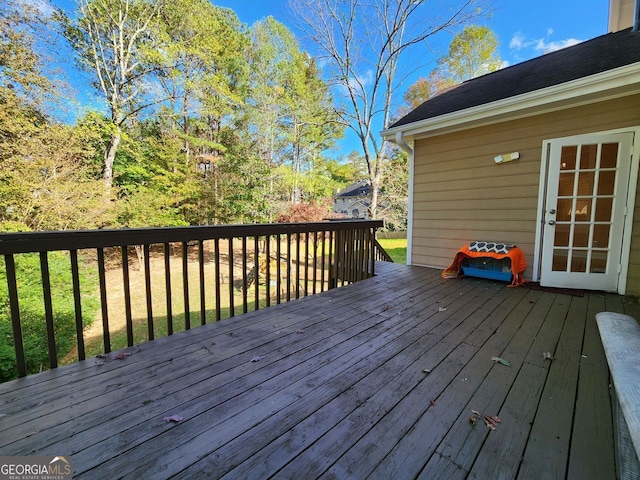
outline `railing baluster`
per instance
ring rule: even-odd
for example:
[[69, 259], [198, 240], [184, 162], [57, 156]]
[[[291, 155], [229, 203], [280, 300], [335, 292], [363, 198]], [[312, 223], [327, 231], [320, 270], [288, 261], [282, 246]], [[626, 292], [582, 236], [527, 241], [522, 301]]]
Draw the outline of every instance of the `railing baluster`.
[[190, 330], [191, 326], [190, 319], [190, 309], [189, 290], [188, 267], [188, 245], [186, 241], [182, 241], [182, 264], [183, 286], [184, 315], [185, 319], [185, 330]]
[[269, 307], [270, 305], [270, 280], [271, 282], [270, 273], [270, 265], [271, 261], [270, 250], [270, 237], [268, 234], [265, 238], [265, 256], [266, 258], [265, 273], [266, 278], [265, 282], [266, 298], [266, 306]]
[[98, 248], [97, 253], [98, 271], [100, 290], [103, 333], [103, 342], [104, 352], [108, 354], [111, 350], [110, 333], [109, 327], [108, 310], [106, 284], [104, 250], [103, 248]]
[[304, 267], [304, 296], [307, 296], [309, 288], [308, 283], [308, 276], [309, 278], [308, 271], [309, 267], [308, 263], [309, 259], [309, 232], [305, 232], [305, 244]]
[[318, 237], [318, 232], [314, 230], [313, 235], [314, 235], [313, 242], [313, 273], [312, 277], [313, 287], [312, 293], [315, 294], [317, 293], [316, 289], [317, 277], [317, 259]]
[[375, 276], [375, 244], [376, 240], [375, 235], [375, 229], [369, 229], [370, 235], [369, 247], [370, 249], [369, 257], [371, 261], [370, 265], [370, 269], [369, 276], [371, 277]]
[[365, 269], [364, 260], [364, 251], [363, 230], [359, 230], [355, 232], [356, 240], [354, 246], [354, 255], [356, 266], [355, 272], [355, 276], [354, 280], [359, 281], [363, 279], [363, 270]]
[[281, 287], [282, 289], [281, 280], [282, 273], [281, 270], [281, 235], [277, 233], [276, 238], [276, 277], [277, 275], [276, 282], [276, 303], [279, 304], [281, 303]]
[[201, 325], [206, 325], [206, 313], [205, 280], [204, 257], [204, 241], [199, 239], [199, 278], [200, 300], [200, 309]]
[[247, 267], [247, 237], [242, 235], [242, 293], [243, 309], [243, 313], [248, 313], [248, 290]]
[[127, 345], [132, 347], [134, 343], [131, 304], [130, 288], [129, 273], [128, 246], [121, 246], [122, 260], [123, 287], [125, 306], [126, 329], [127, 337]]
[[48, 262], [48, 256], [47, 252], [40, 252], [40, 263], [42, 283], [43, 293], [43, 298], [45, 309], [45, 316], [49, 361], [49, 368], [57, 368], [57, 349], [55, 339], [55, 332], [53, 314], [51, 295], [51, 289]]
[[221, 321], [221, 283], [220, 260], [220, 250], [219, 239], [215, 237], [214, 242], [214, 255], [215, 277], [215, 305], [216, 313], [215, 311], [216, 321]]
[[233, 280], [234, 276], [233, 253], [233, 236], [228, 239], [229, 245], [228, 243], [229, 254], [228, 252], [229, 266], [229, 314], [230, 318], [235, 316], [234, 299], [234, 289]]
[[168, 335], [172, 335], [173, 333], [172, 297], [171, 276], [170, 259], [170, 247], [169, 243], [164, 243], [164, 255], [165, 277], [166, 308], [167, 312], [167, 329]]
[[259, 239], [257, 235], [254, 238], [254, 268], [255, 276], [254, 283], [255, 287], [254, 294], [254, 310], [260, 310], [260, 294], [259, 290], [260, 272], [259, 249]]
[[76, 334], [76, 342], [78, 353], [78, 360], [85, 360], [85, 349], [83, 331], [82, 307], [80, 287], [78, 261], [77, 249], [70, 249], [70, 257], [74, 303]]
[[16, 277], [15, 261], [13, 254], [6, 254], [4, 255], [11, 316], [12, 322], [12, 327], [14, 343], [14, 350], [16, 358], [16, 366], [19, 377], [25, 377], [27, 373], [22, 330], [19, 307]]
[[329, 237], [329, 247], [328, 262], [329, 272], [328, 285], [328, 289], [331, 289], [337, 286], [337, 259], [335, 253], [336, 246], [334, 245], [335, 241], [335, 232], [330, 230]]
[[326, 231], [320, 231], [321, 239], [321, 266], [320, 287], [320, 291], [323, 292], [325, 291], [325, 271], [327, 259], [325, 249]]
[[300, 270], [301, 266], [300, 257], [300, 233], [297, 233], [296, 236], [296, 280], [295, 284], [296, 294], [296, 299], [300, 298]]
[[145, 286], [145, 291], [147, 315], [147, 324], [148, 340], [154, 340], [154, 325], [153, 308], [151, 288], [150, 259], [150, 245], [146, 243], [143, 247], [144, 268]]
[[286, 296], [287, 302], [290, 301], [291, 281], [291, 261], [292, 263], [291, 254], [291, 234], [287, 232], [287, 283], [286, 281], [287, 291]]

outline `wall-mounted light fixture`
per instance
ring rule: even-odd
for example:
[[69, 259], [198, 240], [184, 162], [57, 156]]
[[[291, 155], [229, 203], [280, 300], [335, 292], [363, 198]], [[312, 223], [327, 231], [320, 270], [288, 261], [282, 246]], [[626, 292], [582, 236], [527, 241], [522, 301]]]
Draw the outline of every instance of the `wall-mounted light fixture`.
[[495, 163], [498, 164], [509, 162], [520, 158], [520, 156], [519, 152], [512, 152], [514, 153], [510, 153], [499, 155], [495, 157], [494, 158]]

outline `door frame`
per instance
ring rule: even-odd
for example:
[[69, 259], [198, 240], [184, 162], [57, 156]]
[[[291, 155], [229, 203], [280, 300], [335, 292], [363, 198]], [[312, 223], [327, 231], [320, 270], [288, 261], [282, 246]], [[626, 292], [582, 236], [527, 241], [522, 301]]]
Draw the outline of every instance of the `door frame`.
[[536, 224], [534, 259], [532, 280], [538, 282], [541, 276], [542, 266], [542, 250], [545, 221], [545, 215], [551, 144], [553, 140], [573, 138], [579, 141], [582, 136], [585, 140], [594, 135], [606, 135], [624, 133], [634, 133], [634, 138], [631, 148], [631, 163], [629, 173], [626, 204], [626, 213], [623, 230], [623, 235], [621, 248], [620, 267], [617, 286], [617, 293], [624, 295], [626, 291], [631, 239], [634, 219], [634, 210], [638, 180], [640, 149], [640, 126], [611, 130], [585, 133], [543, 140], [542, 145], [540, 175]]

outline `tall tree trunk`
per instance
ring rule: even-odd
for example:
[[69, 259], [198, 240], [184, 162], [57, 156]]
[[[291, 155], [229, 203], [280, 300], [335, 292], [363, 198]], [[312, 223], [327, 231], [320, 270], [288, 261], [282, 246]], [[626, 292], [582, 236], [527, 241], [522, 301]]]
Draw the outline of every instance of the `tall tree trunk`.
[[108, 147], [105, 153], [104, 162], [103, 180], [106, 192], [110, 193], [111, 188], [113, 181], [113, 167], [117, 150], [121, 141], [121, 130], [119, 126], [116, 126], [116, 130], [111, 136], [109, 140]]

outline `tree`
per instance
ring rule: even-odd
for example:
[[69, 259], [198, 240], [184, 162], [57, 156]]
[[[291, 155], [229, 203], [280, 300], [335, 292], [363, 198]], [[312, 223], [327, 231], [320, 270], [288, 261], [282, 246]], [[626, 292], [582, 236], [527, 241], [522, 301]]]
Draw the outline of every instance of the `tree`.
[[472, 25], [465, 27], [463, 31], [454, 36], [449, 48], [448, 55], [441, 57], [438, 61], [438, 67], [431, 72], [429, 78], [421, 77], [407, 89], [404, 95], [405, 105], [398, 113], [399, 118], [420, 105], [444, 89], [470, 79], [500, 69], [503, 63], [498, 54], [498, 43], [495, 34], [490, 28]]
[[157, 66], [149, 59], [163, 49], [156, 31], [159, 10], [163, 5], [164, 0], [80, 0], [78, 20], [72, 20], [59, 12], [61, 20], [65, 22], [65, 33], [78, 55], [80, 65], [94, 75], [94, 86], [101, 91], [108, 106], [111, 122], [113, 127], [104, 155], [103, 180], [108, 193], [113, 183], [113, 166], [122, 137], [122, 128], [124, 123], [145, 108], [158, 103], [158, 99], [150, 98], [145, 91]]
[[194, 155], [218, 154], [226, 148], [215, 138], [225, 115], [230, 114], [236, 106], [243, 105], [248, 70], [247, 57], [250, 39], [233, 11], [215, 6], [205, 0], [178, 0], [167, 5], [160, 11], [163, 27], [164, 43], [166, 47], [157, 60], [161, 67], [158, 73], [159, 82], [171, 102], [160, 114], [167, 117], [172, 129], [179, 130], [186, 164], [193, 159]]
[[382, 181], [385, 163], [388, 158], [388, 149], [379, 136], [378, 130], [389, 124], [393, 97], [400, 83], [397, 77], [397, 70], [401, 60], [416, 47], [438, 32], [464, 23], [478, 15], [474, 0], [465, 0], [441, 12], [429, 11], [430, 2], [411, 0], [380, 1], [372, 2], [365, 0], [291, 0], [292, 7], [302, 23], [301, 27], [327, 61], [328, 74], [336, 92], [342, 92], [342, 103], [339, 113], [344, 124], [353, 130], [359, 138], [367, 166], [367, 173], [373, 190], [370, 211], [372, 217], [376, 218], [378, 203], [378, 191]]
[[448, 55], [438, 60], [438, 67], [442, 77], [455, 84], [495, 71], [503, 66], [497, 50], [498, 42], [495, 34], [489, 27], [472, 25], [464, 28], [462, 32], [455, 35], [450, 45]]
[[314, 59], [302, 51], [293, 34], [283, 25], [269, 16], [252, 27], [253, 45], [251, 61], [250, 88], [248, 101], [250, 130], [252, 141], [265, 163], [274, 167], [289, 164], [293, 173], [293, 182], [289, 183], [288, 197], [292, 202], [299, 201], [302, 196], [299, 177], [303, 171], [312, 169], [314, 161], [320, 157], [319, 152], [329, 148], [342, 133], [333, 106], [327, 85], [322, 81]]
[[49, 230], [99, 227], [107, 219], [104, 205], [98, 201], [92, 175], [87, 163], [94, 153], [91, 147], [92, 132], [80, 127], [72, 127], [52, 122], [44, 112], [46, 99], [55, 97], [53, 85], [43, 72], [43, 66], [35, 35], [41, 26], [40, 12], [32, 4], [8, 2], [0, 7], [0, 22], [3, 28], [0, 33], [0, 130], [0, 229]]

